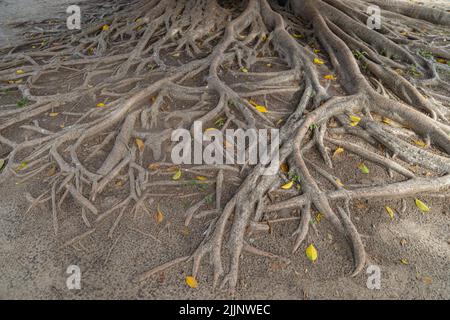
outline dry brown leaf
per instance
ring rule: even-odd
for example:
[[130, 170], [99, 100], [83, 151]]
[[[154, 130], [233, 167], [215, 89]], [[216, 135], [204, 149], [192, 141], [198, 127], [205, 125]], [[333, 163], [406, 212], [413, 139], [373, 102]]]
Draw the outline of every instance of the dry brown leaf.
[[158, 204], [157, 209], [156, 220], [158, 224], [162, 222], [164, 219], [164, 215], [162, 211], [160, 209]]
[[52, 166], [47, 172], [47, 176], [50, 177], [55, 175], [57, 171], [56, 167], [54, 166]]
[[140, 152], [143, 152], [145, 147], [145, 145], [144, 141], [138, 138], [137, 139], [136, 137], [135, 142]]
[[280, 166], [280, 170], [284, 173], [288, 173], [289, 172], [289, 168], [288, 164], [284, 163], [283, 162]]

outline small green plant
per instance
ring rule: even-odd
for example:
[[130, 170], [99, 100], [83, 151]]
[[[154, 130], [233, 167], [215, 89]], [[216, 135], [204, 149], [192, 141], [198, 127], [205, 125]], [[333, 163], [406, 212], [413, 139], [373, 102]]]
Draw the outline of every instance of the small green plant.
[[412, 76], [416, 77], [421, 75], [421, 74], [418, 70], [417, 72], [417, 67], [412, 65], [407, 68], [407, 73]]
[[419, 53], [422, 57], [427, 58], [432, 58], [434, 57], [432, 53], [428, 51], [424, 50], [420, 50]]
[[29, 102], [27, 98], [23, 98], [18, 101], [17, 102], [17, 106], [21, 108], [22, 107], [26, 106], [28, 103]]
[[207, 195], [204, 199], [206, 203], [207, 204], [209, 205], [213, 203], [214, 199], [214, 195], [212, 194], [208, 194], [210, 195]]
[[288, 172], [289, 180], [299, 183], [300, 183], [300, 177], [296, 171], [291, 171], [289, 173]]
[[184, 182], [185, 187], [186, 186], [196, 186], [199, 191], [203, 191], [207, 189], [208, 188], [208, 184], [197, 180], [188, 180]]
[[365, 61], [361, 61], [361, 66], [364, 71], [366, 71], [368, 67], [368, 63]]
[[314, 123], [310, 125], [309, 128], [312, 132], [313, 131], [317, 129], [318, 127], [318, 125]]
[[364, 51], [362, 52], [358, 50], [353, 50], [353, 55], [358, 59], [356, 60], [361, 60], [363, 58], [368, 55], [367, 52]]
[[234, 101], [229, 100], [228, 102], [228, 106], [233, 107], [237, 106], [236, 105]]
[[222, 117], [221, 117], [217, 119], [216, 120], [214, 123], [216, 127], [220, 129], [224, 126], [226, 119]]

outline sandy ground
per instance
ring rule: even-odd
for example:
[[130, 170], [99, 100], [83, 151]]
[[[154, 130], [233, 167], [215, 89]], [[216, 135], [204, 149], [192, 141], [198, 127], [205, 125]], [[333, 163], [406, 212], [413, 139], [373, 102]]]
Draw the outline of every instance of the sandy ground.
[[[227, 299], [226, 295], [219, 291], [213, 291], [210, 284], [211, 275], [206, 266], [199, 280], [199, 288], [194, 290], [187, 287], [184, 282], [185, 276], [189, 274], [189, 265], [176, 267], [144, 282], [137, 284], [132, 281], [136, 275], [154, 266], [185, 254], [194, 248], [200, 239], [195, 229], [186, 235], [181, 230], [181, 223], [175, 221], [181, 211], [166, 204], [162, 209], [173, 214], [171, 227], [155, 229], [153, 220], [144, 215], [137, 225], [124, 223], [113, 240], [108, 240], [101, 232], [83, 241], [84, 249], [78, 251], [71, 247], [62, 248], [62, 244], [69, 238], [71, 227], [80, 227], [78, 220], [66, 217], [61, 237], [54, 237], [51, 221], [51, 212], [48, 206], [43, 206], [25, 216], [26, 204], [23, 200], [23, 193], [39, 186], [37, 181], [28, 185], [5, 184], [1, 186], [0, 217], [0, 298], [36, 298], [40, 299], [77, 298], [200, 299]], [[424, 198], [432, 208], [432, 212], [428, 214], [419, 213], [412, 199], [408, 199], [408, 209], [404, 215], [397, 215], [393, 221], [384, 211], [384, 205], [400, 207], [399, 201], [362, 203], [354, 214], [354, 219], [360, 232], [366, 236], [365, 243], [371, 264], [381, 267], [381, 290], [371, 290], [366, 287], [367, 275], [363, 273], [355, 278], [348, 277], [352, 269], [352, 259], [347, 243], [334, 233], [325, 220], [316, 225], [319, 233], [310, 232], [307, 243], [314, 242], [320, 257], [314, 264], [307, 260], [303, 251], [291, 256], [289, 252], [292, 244], [289, 237], [295, 226], [275, 226], [271, 235], [261, 234], [254, 237], [254, 243], [266, 249], [291, 257], [292, 263], [287, 266], [282, 263], [248, 255], [243, 256], [238, 298], [255, 299], [414, 299], [450, 299], [450, 244], [449, 227], [450, 201]], [[73, 264], [78, 265], [82, 273], [82, 290], [68, 290], [66, 286], [66, 268]], [[156, 235], [160, 243], [135, 230]], [[408, 264], [402, 264], [401, 259], [407, 259]]]
[[[27, 204], [23, 194], [43, 188], [37, 179], [23, 184], [17, 184], [12, 181], [0, 185], [0, 294], [0, 298], [69, 299], [116, 298], [147, 299], [228, 299], [226, 294], [211, 287], [211, 272], [204, 263], [197, 289], [189, 289], [184, 282], [185, 276], [189, 274], [190, 264], [178, 266], [141, 283], [133, 283], [135, 276], [157, 265], [191, 252], [201, 240], [201, 233], [209, 219], [201, 220], [188, 232], [181, 227], [185, 205], [182, 201], [161, 204], [167, 218], [162, 225], [155, 225], [154, 218], [144, 214], [121, 224], [111, 240], [106, 237], [107, 229], [101, 230], [82, 241], [83, 247], [63, 247], [63, 243], [83, 230], [77, 206], [69, 204], [61, 217], [61, 232], [57, 237], [53, 233], [51, 211], [48, 205], [43, 205], [26, 214]], [[435, 198], [420, 196], [431, 208], [431, 213], [423, 214], [418, 211], [412, 198], [407, 199], [407, 211], [403, 214], [397, 213], [392, 221], [384, 209], [385, 205], [400, 209], [400, 200], [360, 202], [356, 205], [352, 217], [363, 236], [370, 263], [381, 268], [381, 290], [367, 289], [367, 276], [364, 272], [354, 278], [349, 277], [353, 267], [352, 256], [347, 242], [334, 232], [325, 219], [316, 224], [317, 232], [310, 232], [305, 243], [314, 243], [319, 253], [319, 259], [313, 264], [305, 256], [303, 249], [291, 256], [293, 224], [280, 224], [273, 227], [271, 234], [256, 234], [251, 241], [257, 246], [290, 258], [291, 262], [288, 266], [281, 262], [248, 255], [243, 255], [237, 298], [254, 299], [450, 299], [450, 198]], [[5, 18], [16, 21], [24, 21], [29, 18], [28, 12], [34, 12], [33, 20], [46, 19], [65, 12], [65, 5], [70, 1], [24, 0], [0, 2], [0, 38], [16, 39], [18, 30], [6, 27]], [[371, 178], [363, 177], [356, 168], [357, 157], [343, 156], [335, 168], [349, 173], [342, 177], [347, 181], [366, 179], [382, 179], [387, 175], [381, 168], [371, 167]], [[68, 290], [66, 269], [70, 265], [78, 265], [81, 270], [81, 290]], [[278, 217], [296, 216], [295, 211], [279, 212]], [[106, 198], [103, 207], [109, 207], [114, 200]], [[52, 3], [51, 7], [44, 7], [44, 3]]]
[[18, 23], [30, 21], [40, 21], [48, 19], [60, 18], [66, 16], [66, 9], [69, 5], [76, 4], [82, 4], [85, 0], [79, 0], [75, 1], [67, 0], [2, 0], [0, 3], [0, 46], [16, 43], [21, 36], [21, 29], [11, 25], [11, 23]]

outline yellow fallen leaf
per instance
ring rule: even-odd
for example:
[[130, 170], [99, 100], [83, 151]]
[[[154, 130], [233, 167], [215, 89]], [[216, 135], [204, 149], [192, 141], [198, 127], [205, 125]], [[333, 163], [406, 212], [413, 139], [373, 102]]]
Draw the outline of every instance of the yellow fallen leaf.
[[178, 52], [174, 53], [171, 55], [174, 57], [180, 57], [180, 53]]
[[325, 74], [324, 79], [335, 81], [337, 78], [333, 75], [326, 75]]
[[341, 154], [345, 151], [344, 148], [340, 147], [338, 147], [334, 152], [332, 156], [333, 157], [337, 156], [337, 155]]
[[195, 278], [191, 276], [187, 276], [185, 280], [186, 284], [191, 288], [195, 288], [194, 289], [198, 287], [198, 283], [196, 279]]
[[58, 116], [59, 113], [57, 112], [51, 112], [50, 114], [49, 112], [49, 117], [54, 117]]
[[280, 170], [284, 173], [288, 173], [289, 171], [289, 167], [286, 163], [282, 163], [280, 166]]
[[303, 38], [303, 35], [302, 34], [292, 33], [292, 36], [295, 38]]
[[267, 39], [267, 35], [265, 34], [263, 34], [261, 38], [261, 39], [264, 43]]
[[340, 179], [338, 177], [335, 181], [338, 185], [343, 187], [344, 185]]
[[351, 115], [349, 115], [349, 119], [353, 122], [360, 122], [361, 120], [361, 118], [357, 116]]
[[240, 72], [247, 73], [248, 73], [248, 69], [244, 67], [243, 66], [240, 70], [242, 71]]
[[101, 102], [97, 104], [96, 107], [105, 107], [105, 103]]
[[358, 125], [361, 120], [361, 118], [353, 115], [350, 115], [349, 118], [351, 122], [348, 124], [353, 127]]
[[414, 143], [417, 145], [421, 147], [425, 147], [426, 145], [426, 144], [423, 140], [419, 139], [415, 140], [414, 139]]
[[29, 164], [25, 161], [23, 162], [21, 162], [17, 168], [16, 170], [17, 172], [27, 167], [28, 165]]
[[426, 213], [424, 212], [429, 212], [430, 210], [430, 209], [425, 203], [418, 199], [415, 199], [415, 203], [418, 208], [423, 212]]
[[110, 26], [109, 28], [109, 25], [103, 25], [102, 30], [105, 31], [109, 30]]
[[0, 159], [0, 172], [2, 170], [5, 164], [5, 160], [4, 159]]
[[408, 259], [404, 258], [400, 259], [400, 262], [405, 265], [408, 265], [409, 263]]
[[248, 100], [248, 102], [253, 106], [255, 107], [259, 104], [257, 102], [251, 99]]
[[268, 112], [267, 108], [261, 105], [257, 105], [256, 107], [255, 105], [256, 110], [257, 110], [262, 113], [266, 113]]
[[306, 252], [306, 256], [307, 256], [309, 260], [313, 262], [317, 260], [318, 256], [318, 255], [317, 251], [313, 245], [314, 244], [310, 244], [307, 248], [305, 252]]
[[436, 60], [438, 62], [444, 64], [445, 64], [448, 62], [444, 59], [440, 58]]
[[369, 174], [369, 172], [370, 172], [368, 167], [363, 163], [360, 163], [358, 166], [359, 170], [360, 168], [361, 173], [365, 174]]
[[207, 180], [207, 177], [201, 176], [197, 176], [196, 179], [200, 181], [203, 181]]
[[181, 178], [182, 172], [179, 168], [176, 173], [172, 176], [172, 180], [179, 180]]
[[160, 209], [158, 204], [157, 210], [156, 219], [156, 220], [158, 224], [162, 222], [164, 219], [164, 215]]
[[212, 127], [210, 128], [205, 129], [205, 131], [203, 132], [207, 133], [206, 132], [218, 130], [218, 129]]
[[135, 142], [140, 152], [144, 152], [143, 151], [145, 147], [145, 145], [144, 141], [138, 138], [137, 139], [136, 137]]
[[321, 219], [322, 221], [323, 215], [322, 213], [317, 213], [315, 217], [315, 221], [318, 223], [320, 223]]
[[289, 182], [281, 186], [282, 189], [287, 190], [291, 189], [293, 185], [294, 182], [293, 181], [289, 181]]
[[325, 62], [322, 60], [318, 58], [314, 58], [313, 63], [319, 65], [323, 65]]
[[384, 117], [383, 116], [382, 121], [383, 123], [388, 124], [388, 125], [392, 123], [391, 119]]
[[266, 67], [271, 68], [272, 66], [272, 64], [271, 63], [267, 63], [266, 66]]
[[314, 53], [319, 53], [322, 51], [319, 49], [314, 49]]
[[388, 213], [391, 219], [394, 219], [394, 213], [393, 209], [388, 206], [385, 206], [385, 209], [387, 213]]
[[18, 75], [23, 74], [25, 73], [24, 70], [20, 69], [18, 69], [17, 71], [16, 69], [16, 74], [20, 74]]

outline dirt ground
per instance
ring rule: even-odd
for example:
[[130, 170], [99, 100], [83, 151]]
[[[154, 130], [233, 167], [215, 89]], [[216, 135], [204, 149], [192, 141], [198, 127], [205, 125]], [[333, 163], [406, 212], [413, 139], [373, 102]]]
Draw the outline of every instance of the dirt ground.
[[[229, 299], [226, 293], [211, 288], [212, 275], [205, 263], [198, 279], [199, 285], [195, 290], [185, 285], [185, 277], [189, 275], [190, 263], [178, 266], [140, 283], [133, 282], [135, 276], [155, 266], [191, 252], [201, 240], [201, 236], [209, 218], [198, 219], [188, 231], [183, 226], [183, 214], [190, 199], [161, 202], [161, 209], [165, 214], [164, 223], [156, 225], [153, 217], [145, 213], [125, 219], [119, 226], [111, 239], [107, 236], [108, 226], [84, 239], [81, 246], [64, 246], [65, 242], [79, 234], [83, 227], [78, 208], [73, 202], [68, 204], [62, 214], [59, 236], [54, 236], [50, 205], [42, 205], [26, 213], [28, 205], [24, 195], [43, 188], [42, 181], [38, 178], [21, 184], [13, 180], [0, 185], [0, 299]], [[353, 278], [349, 276], [353, 267], [352, 255], [348, 243], [332, 229], [326, 220], [314, 223], [318, 232], [310, 232], [305, 243], [314, 243], [320, 257], [313, 263], [306, 258], [303, 248], [292, 256], [292, 234], [296, 225], [284, 223], [274, 225], [270, 233], [256, 233], [252, 239], [256, 246], [289, 258], [290, 264], [245, 254], [242, 259], [237, 298], [242, 299], [450, 299], [450, 197], [433, 197], [422, 195], [421, 199], [429, 205], [431, 212], [423, 214], [416, 208], [413, 197], [406, 199], [407, 208], [404, 214], [397, 212], [392, 220], [383, 208], [387, 205], [395, 209], [401, 208], [401, 200], [358, 202], [351, 216], [364, 240], [370, 264], [378, 266], [381, 270], [381, 288], [372, 290], [366, 286], [368, 275], [363, 273]], [[0, 41], [15, 41], [20, 30], [7, 27], [7, 21], [21, 21], [50, 18], [63, 13], [69, 1], [62, 0], [54, 1], [9, 0], [0, 2]], [[345, 154], [337, 161], [335, 169], [341, 172], [344, 182], [387, 179], [386, 171], [374, 165], [368, 178], [357, 170], [358, 157]], [[69, 290], [66, 285], [68, 265], [78, 265], [81, 270], [81, 290]], [[278, 212], [276, 217], [298, 216], [296, 211]], [[115, 202], [114, 198], [102, 199], [103, 208], [108, 208]], [[51, 2], [51, 9], [33, 10], [32, 4], [41, 8]]]
[[[70, 231], [81, 227], [78, 219], [67, 217], [61, 237], [54, 236], [51, 220], [51, 211], [47, 205], [24, 216], [28, 204], [22, 199], [25, 192], [39, 187], [39, 181], [23, 185], [11, 183], [1, 185], [0, 252], [0, 297], [19, 299], [90, 299], [94, 298], [167, 299], [226, 299], [227, 295], [219, 291], [214, 292], [210, 286], [211, 275], [199, 278], [199, 288], [191, 289], [184, 284], [184, 277], [189, 274], [190, 266], [176, 267], [147, 281], [137, 284], [132, 281], [135, 276], [154, 266], [185, 254], [194, 248], [201, 239], [194, 229], [188, 234], [181, 232], [182, 221], [176, 221], [176, 216], [181, 216], [182, 209], [166, 204], [161, 208], [166, 212], [172, 212], [170, 228], [155, 228], [153, 219], [145, 215], [137, 222], [124, 223], [117, 232], [119, 236], [112, 240], [107, 240], [106, 231], [83, 241], [84, 249], [78, 251], [71, 247], [62, 248], [62, 244], [70, 237]], [[255, 243], [262, 248], [290, 257], [292, 263], [287, 266], [275, 261], [247, 255], [243, 257], [240, 283], [237, 298], [248, 299], [450, 299], [450, 245], [449, 226], [450, 200], [424, 198], [433, 210], [427, 214], [422, 214], [415, 208], [413, 199], [409, 199], [406, 213], [391, 220], [384, 210], [384, 205], [400, 207], [399, 201], [362, 203], [354, 214], [358, 229], [366, 236], [365, 243], [371, 264], [381, 267], [381, 290], [371, 290], [366, 287], [367, 275], [363, 273], [355, 278], [348, 277], [353, 267], [351, 254], [347, 243], [335, 234], [325, 220], [317, 224], [317, 234], [311, 233], [306, 241], [314, 243], [319, 253], [319, 259], [313, 264], [306, 258], [303, 251], [291, 256], [289, 251], [292, 244], [289, 236], [293, 231], [294, 226], [274, 226], [272, 233], [255, 236]], [[66, 268], [72, 264], [80, 266], [82, 274], [82, 290], [68, 290], [66, 286]], [[159, 241], [149, 237], [148, 233], [155, 235]], [[401, 263], [406, 258], [409, 264]]]

